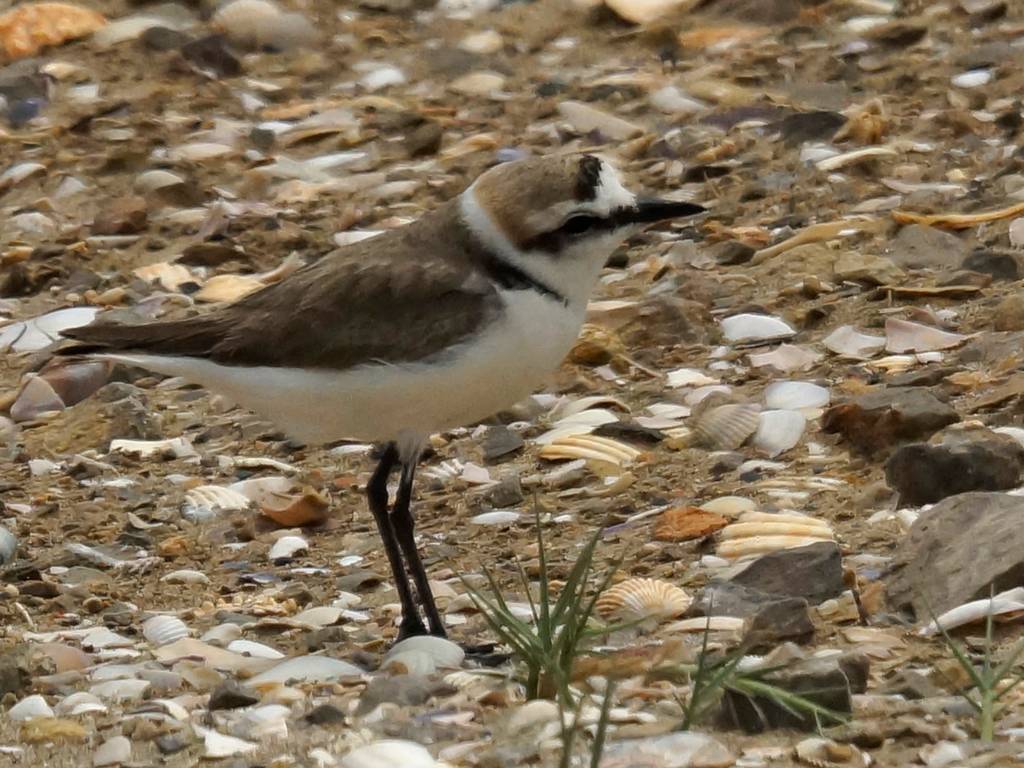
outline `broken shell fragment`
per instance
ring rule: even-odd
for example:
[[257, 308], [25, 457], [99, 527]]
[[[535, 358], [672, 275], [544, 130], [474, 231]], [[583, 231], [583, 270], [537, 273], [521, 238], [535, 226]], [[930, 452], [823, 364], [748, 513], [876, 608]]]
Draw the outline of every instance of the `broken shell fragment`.
[[9, 60], [36, 55], [45, 47], [59, 45], [65, 42], [89, 35], [107, 23], [103, 15], [93, 10], [66, 3], [52, 2], [24, 3], [0, 16], [0, 44]]
[[918, 634], [925, 636], [936, 635], [941, 629], [947, 631], [984, 620], [988, 615], [1001, 621], [1024, 617], [1024, 587], [1018, 587], [987, 598], [976, 600], [957, 606], [942, 614], [920, 630]]
[[300, 553], [308, 551], [309, 547], [309, 543], [303, 538], [298, 536], [283, 536], [274, 543], [269, 552], [267, 557], [273, 562], [286, 561], [291, 559]]
[[661, 541], [685, 541], [704, 537], [728, 525], [728, 519], [716, 513], [694, 507], [676, 507], [665, 511], [659, 519], [654, 531], [654, 539]]
[[828, 350], [840, 356], [856, 360], [867, 360], [885, 348], [886, 338], [862, 333], [852, 326], [847, 325], [837, 328], [824, 339], [823, 343]]
[[796, 756], [799, 761], [815, 768], [862, 768], [870, 764], [869, 759], [855, 746], [817, 737], [811, 737], [803, 740], [797, 744], [794, 751]]
[[721, 320], [721, 328], [726, 341], [734, 344], [739, 343], [751, 344], [767, 342], [785, 339], [796, 335], [796, 331], [781, 319], [773, 316], [749, 313], [736, 315]]
[[796, 411], [822, 408], [830, 403], [830, 394], [827, 388], [805, 381], [778, 381], [768, 385], [765, 390], [764, 395], [766, 408]]
[[685, 612], [692, 602], [691, 596], [681, 588], [664, 580], [648, 578], [630, 578], [606, 590], [597, 600], [596, 609], [603, 616], [623, 621], [646, 620], [650, 619], [661, 620], [673, 618]]
[[330, 505], [327, 498], [313, 491], [309, 491], [294, 499], [284, 506], [275, 506], [265, 505], [261, 507], [261, 514], [282, 526], [290, 528], [319, 525], [327, 519]]
[[758, 426], [751, 443], [771, 459], [798, 445], [806, 428], [807, 419], [801, 412], [794, 410], [769, 410], [760, 412]]
[[889, 317], [886, 321], [886, 350], [892, 353], [921, 352], [929, 352], [948, 349], [958, 346], [968, 339], [968, 336], [948, 332], [921, 324]]

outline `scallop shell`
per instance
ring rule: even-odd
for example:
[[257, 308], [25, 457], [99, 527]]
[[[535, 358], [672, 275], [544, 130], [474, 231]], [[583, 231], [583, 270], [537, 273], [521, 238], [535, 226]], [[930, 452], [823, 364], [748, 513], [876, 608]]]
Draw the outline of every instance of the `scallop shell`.
[[795, 748], [795, 755], [800, 762], [819, 768], [861, 768], [869, 764], [864, 754], [856, 747], [851, 744], [843, 744], [826, 739], [815, 737], [805, 739], [797, 744]]
[[195, 487], [185, 494], [185, 500], [182, 510], [183, 516], [190, 520], [199, 521], [211, 519], [221, 512], [230, 512], [244, 510], [249, 507], [250, 501], [246, 496], [228, 487], [208, 485]]
[[640, 456], [642, 452], [624, 443], [608, 438], [593, 435], [562, 436], [543, 446], [539, 453], [540, 458], [551, 460], [566, 460], [581, 459], [605, 462], [619, 467], [629, 465]]
[[747, 556], [763, 554], [777, 550], [800, 547], [822, 542], [823, 538], [794, 535], [762, 535], [724, 541], [718, 546], [717, 555], [725, 558], [736, 559]]
[[823, 540], [833, 540], [832, 532], [826, 528], [811, 524], [805, 524], [782, 521], [776, 522], [754, 521], [756, 522], [740, 522], [729, 525], [722, 529], [721, 535], [724, 541], [762, 536], [799, 536]]
[[608, 589], [597, 599], [596, 608], [601, 615], [627, 621], [651, 619], [667, 619], [676, 617], [685, 612], [692, 602], [692, 597], [682, 589], [664, 580], [647, 578], [630, 578]]
[[161, 615], [157, 615], [146, 620], [142, 626], [143, 635], [150, 644], [156, 647], [168, 645], [189, 635], [189, 628], [177, 617]]
[[107, 24], [103, 15], [95, 11], [70, 4], [51, 2], [23, 4], [0, 16], [0, 44], [9, 59], [13, 59], [37, 55], [44, 47], [56, 45], [88, 35]]
[[739, 518], [739, 523], [783, 523], [817, 529], [824, 532], [830, 538], [834, 538], [834, 534], [828, 523], [822, 520], [805, 515], [796, 514], [776, 513], [753, 511], [746, 511]]
[[659, 519], [654, 532], [654, 539], [661, 541], [685, 541], [701, 538], [725, 527], [728, 523], [728, 519], [716, 513], [693, 507], [677, 507], [665, 511]]
[[717, 449], [734, 450], [738, 448], [757, 431], [760, 418], [760, 410], [758, 406], [749, 404], [726, 404], [711, 408], [696, 417], [693, 429], [707, 445]]

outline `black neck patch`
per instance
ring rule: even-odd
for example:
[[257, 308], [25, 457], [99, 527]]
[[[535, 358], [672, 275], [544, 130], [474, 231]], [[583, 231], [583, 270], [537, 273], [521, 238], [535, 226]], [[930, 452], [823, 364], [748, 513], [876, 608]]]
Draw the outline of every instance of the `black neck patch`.
[[602, 162], [598, 157], [591, 155], [584, 155], [580, 160], [575, 186], [574, 193], [577, 200], [583, 202], [592, 200], [596, 197], [600, 182], [600, 175], [602, 168]]

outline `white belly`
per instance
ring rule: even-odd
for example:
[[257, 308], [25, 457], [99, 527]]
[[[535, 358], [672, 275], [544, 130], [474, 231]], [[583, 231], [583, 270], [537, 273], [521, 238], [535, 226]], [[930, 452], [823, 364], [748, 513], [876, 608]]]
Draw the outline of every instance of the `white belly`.
[[346, 438], [370, 441], [395, 439], [404, 434], [423, 435], [479, 421], [529, 395], [559, 363], [577, 336], [583, 313], [530, 290], [501, 292], [507, 310], [485, 330], [482, 336], [461, 346], [443, 365], [418, 363], [396, 365], [374, 364], [343, 371], [286, 368], [225, 366], [198, 358], [124, 354], [108, 357], [168, 375], [179, 376], [226, 396], [269, 420], [291, 436], [308, 444], [331, 442]]

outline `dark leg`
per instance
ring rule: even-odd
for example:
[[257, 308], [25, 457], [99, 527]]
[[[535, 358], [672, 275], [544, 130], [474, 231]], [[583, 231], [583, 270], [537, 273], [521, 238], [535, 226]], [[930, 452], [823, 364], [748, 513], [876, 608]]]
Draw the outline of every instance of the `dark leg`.
[[399, 488], [392, 514], [392, 524], [397, 540], [414, 581], [420, 604], [423, 608], [430, 628], [430, 634], [441, 637], [446, 637], [444, 626], [433, 597], [428, 578], [418, 552], [414, 536], [414, 522], [410, 509], [411, 496], [416, 464], [416, 458], [403, 462]]
[[392, 571], [402, 608], [402, 620], [399, 633], [399, 639], [418, 634], [426, 634], [426, 630], [421, 619], [415, 602], [402, 559], [396, 536], [389, 513], [387, 483], [390, 475], [398, 460], [398, 451], [395, 443], [388, 443], [367, 487], [368, 504], [373, 515]]

